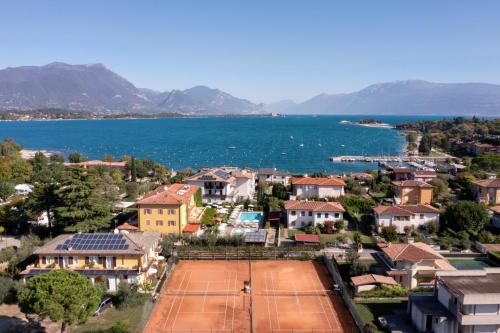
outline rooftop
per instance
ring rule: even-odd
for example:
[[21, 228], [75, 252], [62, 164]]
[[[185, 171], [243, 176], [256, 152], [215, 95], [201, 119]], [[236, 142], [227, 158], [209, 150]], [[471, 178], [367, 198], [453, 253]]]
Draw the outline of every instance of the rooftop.
[[[500, 269], [495, 268], [481, 270], [469, 271], [473, 274], [467, 274], [467, 271], [457, 271], [456, 275], [451, 276], [439, 275], [439, 281], [445, 285], [450, 290], [455, 293], [464, 295], [481, 294], [499, 294], [500, 298]], [[462, 273], [462, 275], [458, 274]]]
[[184, 233], [195, 233], [199, 231], [201, 226], [200, 224], [186, 224], [186, 225], [183, 230]]
[[433, 188], [433, 186], [425, 182], [416, 180], [406, 180], [402, 181], [393, 181], [392, 184], [399, 187], [410, 187], [429, 188]]
[[336, 202], [313, 201], [303, 200], [301, 201], [289, 200], [285, 202], [285, 210], [301, 210], [321, 212], [343, 212], [345, 211], [343, 207], [340, 203]]
[[490, 211], [491, 211], [495, 214], [500, 214], [500, 205], [498, 205], [496, 206], [490, 207]]
[[377, 284], [396, 285], [399, 284], [392, 278], [393, 277], [374, 274], [366, 274], [364, 275], [351, 277], [351, 280], [354, 286], [360, 286], [364, 285]]
[[139, 205], [180, 205], [184, 203], [188, 203], [193, 194], [197, 191], [199, 187], [195, 185], [189, 185], [176, 183], [171, 185], [165, 185], [161, 186], [154, 190], [150, 192], [143, 198], [136, 203]]
[[500, 188], [500, 178], [495, 178], [493, 179], [488, 179], [473, 181], [473, 184], [475, 184], [481, 187], [485, 187]]
[[438, 214], [440, 211], [436, 208], [430, 205], [416, 204], [418, 205], [398, 205], [384, 206], [380, 205], [373, 208], [374, 212], [380, 215], [391, 215], [406, 216], [410, 216], [414, 214], [425, 213], [433, 213]]
[[300, 242], [309, 243], [313, 243], [320, 244], [320, 239], [318, 235], [314, 234], [295, 234], [295, 241]]
[[391, 244], [381, 249], [392, 261], [408, 261], [413, 263], [417, 263], [425, 259], [444, 259], [440, 254], [435, 251], [428, 245], [424, 243], [420, 242], [405, 244], [407, 243]]
[[306, 185], [327, 186], [345, 186], [346, 184], [342, 179], [336, 178], [323, 178], [303, 177], [299, 177], [301, 178], [294, 177], [291, 181], [293, 185]]

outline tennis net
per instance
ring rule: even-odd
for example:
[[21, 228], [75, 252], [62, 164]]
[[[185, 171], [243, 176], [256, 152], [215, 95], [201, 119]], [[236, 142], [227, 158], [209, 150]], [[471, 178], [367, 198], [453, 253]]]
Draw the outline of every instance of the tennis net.
[[230, 290], [208, 291], [199, 291], [179, 290], [167, 290], [164, 295], [179, 296], [237, 296], [243, 293], [239, 290], [236, 291], [234, 290]]

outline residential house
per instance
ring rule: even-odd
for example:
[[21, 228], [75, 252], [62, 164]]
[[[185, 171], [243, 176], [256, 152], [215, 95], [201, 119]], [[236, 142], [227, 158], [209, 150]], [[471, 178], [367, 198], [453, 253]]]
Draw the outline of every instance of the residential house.
[[443, 270], [455, 270], [455, 268], [440, 254], [435, 251], [427, 244], [421, 242], [411, 243], [407, 243], [389, 244], [385, 246], [380, 246], [384, 255], [378, 256], [388, 269], [386, 274], [393, 277], [397, 282], [408, 288], [415, 288], [421, 285], [427, 285], [434, 277], [436, 271]]
[[34, 251], [37, 259], [35, 264], [27, 267], [21, 274], [24, 280], [32, 276], [48, 272], [54, 269], [66, 269], [75, 271], [88, 277], [92, 282], [101, 283], [110, 291], [116, 291], [119, 283], [128, 283], [141, 284], [147, 276], [149, 268], [157, 257], [160, 250], [159, 243], [162, 235], [158, 232], [147, 231], [127, 234], [123, 233], [88, 233], [66, 234], [60, 235]]
[[492, 215], [491, 220], [491, 224], [496, 228], [500, 229], [500, 205], [496, 205], [498, 206], [491, 207], [490, 210], [490, 211]]
[[297, 244], [304, 245], [309, 245], [316, 246], [321, 244], [320, 237], [316, 234], [295, 234], [295, 241]]
[[406, 180], [404, 181], [394, 181], [392, 182], [395, 194], [395, 200], [396, 204], [429, 204], [432, 202], [433, 194], [433, 186], [427, 183], [421, 181], [415, 180]]
[[275, 168], [262, 168], [257, 170], [257, 180], [259, 181], [263, 181], [269, 184], [274, 183], [279, 183], [286, 186], [290, 185], [291, 180], [292, 176], [288, 171], [280, 171]]
[[291, 181], [292, 185], [292, 189], [293, 195], [302, 199], [315, 197], [320, 198], [336, 198], [344, 195], [344, 188], [346, 184], [342, 179], [336, 178], [321, 178], [305, 177], [297, 178], [293, 177]]
[[467, 149], [468, 152], [474, 155], [478, 156], [485, 153], [490, 152], [500, 153], [500, 146], [495, 145], [486, 143], [471, 142], [466, 145]]
[[195, 193], [199, 190], [199, 186], [182, 184], [175, 184], [161, 186], [148, 194], [137, 202], [139, 221], [139, 230], [144, 231], [157, 231], [164, 235], [179, 235], [188, 223], [200, 223], [202, 208], [196, 206], [195, 197]]
[[500, 178], [495, 178], [493, 179], [488, 179], [473, 181], [472, 183], [476, 196], [476, 201], [484, 203], [490, 205], [500, 205]]
[[255, 194], [256, 174], [253, 170], [247, 169], [242, 169], [230, 167], [223, 167], [219, 168], [207, 168], [203, 169], [198, 173], [183, 181], [187, 184], [195, 185], [201, 188], [202, 194], [203, 202], [207, 203], [218, 202], [236, 202], [240, 200], [252, 199]]
[[399, 205], [383, 206], [381, 205], [373, 208], [375, 224], [379, 233], [384, 226], [395, 226], [399, 234], [405, 233], [405, 227], [409, 227], [414, 230], [424, 226], [428, 223], [432, 221], [436, 222], [437, 226], [439, 223], [439, 210], [429, 205], [416, 204], [418, 205]]
[[344, 209], [340, 203], [334, 202], [312, 201], [303, 200], [301, 201], [290, 200], [285, 202], [285, 206], [288, 228], [292, 229], [310, 225], [314, 226], [323, 225], [325, 222], [342, 220], [343, 218]]
[[399, 181], [410, 180], [412, 176], [412, 172], [411, 169], [403, 167], [394, 167], [392, 171], [392, 177], [395, 181]]
[[383, 285], [390, 286], [394, 286], [398, 284], [393, 277], [374, 274], [366, 274], [364, 275], [351, 277], [351, 282], [355, 290], [356, 294], [363, 291], [368, 291], [373, 290]]
[[432, 170], [415, 170], [412, 174], [411, 179], [424, 182], [429, 182], [437, 178], [437, 174], [436, 171]]
[[500, 333], [500, 268], [485, 268], [476, 270], [441, 271], [436, 273], [436, 285], [434, 293], [430, 295], [415, 294], [410, 295], [408, 309], [412, 322], [418, 331], [441, 333], [472, 333], [476, 332], [487, 333]]

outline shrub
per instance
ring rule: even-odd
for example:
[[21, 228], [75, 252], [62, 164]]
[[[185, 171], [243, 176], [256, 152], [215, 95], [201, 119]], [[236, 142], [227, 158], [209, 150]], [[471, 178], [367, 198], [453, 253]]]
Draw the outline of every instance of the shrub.
[[386, 241], [391, 242], [392, 242], [398, 239], [398, 235], [397, 230], [395, 226], [383, 226], [381, 230], [381, 235]]
[[386, 285], [382, 285], [376, 289], [368, 291], [365, 291], [359, 292], [357, 296], [362, 297], [370, 298], [371, 297], [403, 297], [408, 296], [410, 290], [400, 285], [390, 286]]
[[17, 290], [19, 286], [17, 282], [14, 280], [8, 277], [4, 277], [0, 276], [0, 304], [7, 303], [15, 303], [17, 299]]
[[118, 287], [118, 291], [113, 298], [113, 303], [117, 309], [122, 309], [131, 307], [135, 307], [143, 305], [145, 301], [147, 296], [139, 292], [139, 286], [133, 284], [121, 283]]
[[204, 224], [208, 225], [212, 225], [215, 223], [214, 219], [216, 214], [216, 210], [214, 208], [208, 207], [207, 207], [201, 219], [201, 223]]
[[336, 230], [343, 230], [345, 228], [345, 224], [344, 220], [339, 220], [334, 223], [334, 225]]
[[128, 333], [128, 325], [125, 323], [121, 322], [117, 322], [111, 327], [107, 329], [103, 329], [88, 331], [83, 332], [85, 333]]
[[355, 276], [362, 275], [370, 271], [370, 263], [365, 261], [359, 260], [355, 260], [352, 264], [350, 270], [350, 274], [351, 276]]

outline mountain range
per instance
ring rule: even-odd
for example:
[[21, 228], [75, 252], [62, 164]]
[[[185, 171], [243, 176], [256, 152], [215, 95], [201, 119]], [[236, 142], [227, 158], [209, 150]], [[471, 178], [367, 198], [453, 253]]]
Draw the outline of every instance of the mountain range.
[[44, 66], [24, 66], [0, 70], [0, 109], [9, 110], [30, 110], [46, 108], [56, 108], [107, 114], [120, 113], [176, 113], [189, 115], [258, 114], [271, 112], [285, 114], [385, 114], [467, 115], [496, 116], [500, 115], [500, 85], [481, 83], [436, 83], [418, 80], [409, 80], [375, 84], [356, 92], [341, 94], [321, 94], [301, 103], [286, 100], [266, 105], [254, 103], [248, 100], [235, 97], [223, 91], [203, 86], [196, 86], [189, 89], [160, 92], [149, 89], [139, 88], [101, 64], [71, 65], [59, 62], [55, 62]]

